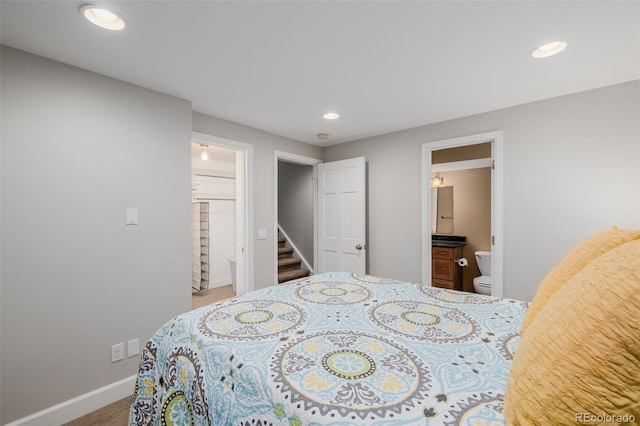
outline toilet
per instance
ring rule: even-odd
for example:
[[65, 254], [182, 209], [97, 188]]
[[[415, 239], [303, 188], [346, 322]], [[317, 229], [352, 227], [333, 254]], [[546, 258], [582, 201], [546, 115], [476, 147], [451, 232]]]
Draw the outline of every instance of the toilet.
[[491, 251], [476, 251], [475, 255], [478, 266], [480, 270], [481, 276], [474, 278], [473, 283], [474, 289], [476, 293], [487, 295], [491, 295]]

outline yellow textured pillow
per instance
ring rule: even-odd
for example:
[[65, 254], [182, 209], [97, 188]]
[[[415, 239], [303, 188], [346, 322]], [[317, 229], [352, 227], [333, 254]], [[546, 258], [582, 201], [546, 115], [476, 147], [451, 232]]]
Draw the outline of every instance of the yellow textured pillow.
[[598, 424], [638, 424], [640, 420], [640, 239], [622, 245], [600, 256], [587, 265], [555, 293], [543, 307], [521, 339], [513, 360], [505, 394], [505, 417], [509, 425], [570, 425], [583, 423]]
[[541, 283], [525, 315], [522, 325], [522, 335], [541, 309], [560, 287], [561, 287], [587, 264], [597, 257], [610, 250], [628, 242], [640, 239], [640, 230], [620, 230], [615, 227], [613, 229], [596, 234], [580, 243], [571, 250], [549, 273]]

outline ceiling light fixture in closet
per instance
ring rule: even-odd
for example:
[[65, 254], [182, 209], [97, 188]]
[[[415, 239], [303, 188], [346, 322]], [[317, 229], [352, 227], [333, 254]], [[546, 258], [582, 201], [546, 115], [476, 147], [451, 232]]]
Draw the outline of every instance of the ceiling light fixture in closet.
[[200, 144], [200, 145], [203, 149], [202, 153], [201, 154], [201, 159], [206, 161], [207, 159], [208, 161], [208, 154], [206, 150], [207, 145], [205, 144]]

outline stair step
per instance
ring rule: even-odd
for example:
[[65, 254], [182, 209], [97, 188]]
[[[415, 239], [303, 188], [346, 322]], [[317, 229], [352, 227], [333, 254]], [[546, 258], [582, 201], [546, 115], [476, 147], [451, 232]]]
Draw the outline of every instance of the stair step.
[[285, 247], [286, 239], [285, 237], [279, 237], [278, 240], [278, 247]]
[[288, 247], [279, 247], [278, 250], [278, 259], [290, 257], [292, 257], [293, 249], [294, 248]]
[[286, 258], [278, 259], [278, 266], [287, 266], [293, 264], [300, 263], [301, 261], [302, 260], [296, 257], [288, 257], [290, 258]]
[[278, 273], [280, 273], [300, 268], [301, 263], [301, 259], [294, 257], [284, 258], [278, 259]]
[[292, 280], [305, 277], [309, 275], [310, 271], [308, 269], [300, 268], [278, 274], [278, 282], [283, 283]]

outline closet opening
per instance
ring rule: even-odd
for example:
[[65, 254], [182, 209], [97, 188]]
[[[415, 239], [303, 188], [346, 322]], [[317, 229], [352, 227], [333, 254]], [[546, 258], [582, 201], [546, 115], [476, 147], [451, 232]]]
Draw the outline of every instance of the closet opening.
[[232, 146], [220, 144], [194, 138], [191, 144], [191, 210], [192, 214], [191, 227], [192, 277], [191, 284], [193, 309], [203, 306], [247, 292], [247, 241], [246, 241], [248, 218], [246, 204], [246, 151]]

